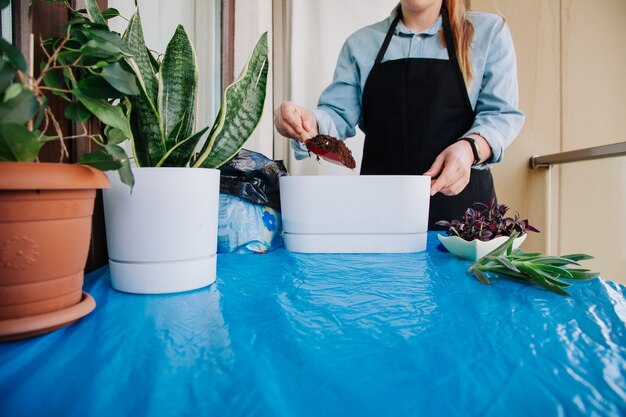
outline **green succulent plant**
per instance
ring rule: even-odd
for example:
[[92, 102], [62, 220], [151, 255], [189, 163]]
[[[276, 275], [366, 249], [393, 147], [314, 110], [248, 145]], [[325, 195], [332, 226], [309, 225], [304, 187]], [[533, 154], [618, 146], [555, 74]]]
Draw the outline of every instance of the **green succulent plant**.
[[[240, 150], [251, 135], [260, 121], [264, 105], [269, 61], [268, 56], [267, 32], [261, 36], [240, 76], [225, 90], [219, 111], [213, 126], [194, 130], [198, 72], [194, 49], [183, 27], [179, 24], [160, 61], [155, 60], [145, 44], [139, 12], [132, 16], [123, 38], [134, 56], [133, 68], [137, 77], [140, 94], [127, 98], [131, 124], [135, 161], [138, 166], [153, 167], [193, 167], [216, 168], [228, 161]], [[203, 138], [208, 130], [208, 136]]]

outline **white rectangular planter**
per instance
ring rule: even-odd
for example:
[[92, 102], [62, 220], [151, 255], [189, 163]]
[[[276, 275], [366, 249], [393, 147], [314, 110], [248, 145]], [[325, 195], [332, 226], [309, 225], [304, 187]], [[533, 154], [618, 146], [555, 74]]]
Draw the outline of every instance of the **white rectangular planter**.
[[281, 207], [285, 246], [289, 251], [312, 253], [405, 253], [425, 250], [428, 222], [430, 176], [286, 176], [280, 178]]
[[188, 168], [161, 168], [133, 168], [136, 183], [131, 193], [130, 188], [121, 182], [116, 172], [108, 174], [112, 187], [103, 193], [108, 250], [112, 284], [115, 289], [126, 292], [149, 294], [168, 293], [192, 290], [209, 285], [216, 280], [216, 254], [220, 171], [216, 169]]

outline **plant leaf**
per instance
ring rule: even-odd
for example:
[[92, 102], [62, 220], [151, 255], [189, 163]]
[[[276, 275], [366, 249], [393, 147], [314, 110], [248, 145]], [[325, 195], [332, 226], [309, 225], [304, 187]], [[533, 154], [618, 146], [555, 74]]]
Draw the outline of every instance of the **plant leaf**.
[[490, 281], [486, 275], [479, 269], [474, 269], [473, 272], [476, 278], [482, 283], [488, 285], [490, 285]]
[[96, 99], [121, 98], [125, 96], [114, 88], [100, 76], [88, 76], [77, 82], [77, 87], [84, 96]]
[[97, 4], [96, 0], [86, 0], [85, 3], [87, 11], [88, 16], [92, 22], [105, 25], [107, 24], [101, 11]]
[[[179, 120], [182, 120], [180, 137], [187, 138], [192, 132], [194, 123], [196, 94], [197, 90], [198, 70], [194, 49], [182, 25], [178, 25], [174, 34], [167, 46], [158, 75], [159, 86], [158, 103], [158, 111], [161, 116], [163, 125], [163, 133], [167, 139]], [[167, 150], [176, 144], [168, 141], [165, 145]]]
[[112, 170], [116, 170], [121, 167], [121, 163], [113, 158], [111, 155], [100, 150], [95, 150], [93, 152], [81, 155], [79, 162], [82, 164], [90, 166], [103, 171]]
[[16, 96], [0, 104], [0, 123], [11, 123], [24, 124], [34, 117], [40, 105], [32, 91], [23, 88], [22, 91]]
[[120, 130], [131, 139], [132, 135], [128, 120], [122, 111], [120, 107], [114, 106], [109, 103], [105, 100], [100, 99], [100, 100], [90, 98], [83, 95], [77, 90], [71, 90], [80, 102], [85, 107], [104, 124]]
[[226, 89], [218, 116], [207, 141], [201, 150], [199, 158], [194, 162], [193, 167], [217, 168], [232, 158], [243, 146], [252, 134], [259, 122], [262, 114], [265, 99], [268, 68], [269, 64], [268, 57], [267, 32], [265, 32], [258, 41], [248, 62], [237, 80]]
[[6, 90], [12, 83], [16, 75], [16, 71], [8, 61], [4, 58], [0, 58], [0, 94]]
[[105, 20], [108, 20], [112, 18], [120, 16], [120, 12], [115, 8], [109, 8], [103, 11], [102, 10], [102, 15]]
[[130, 73], [124, 70], [119, 63], [115, 62], [102, 69], [101, 76], [113, 87], [122, 94], [129, 95], [138, 95], [139, 91], [135, 77]]
[[105, 134], [107, 138], [108, 142], [106, 143], [109, 145], [116, 145], [121, 143], [128, 139], [129, 139], [122, 131], [116, 128], [110, 128], [105, 130]]
[[172, 148], [165, 155], [157, 165], [157, 166], [170, 167], [183, 167], [187, 165], [196, 146], [201, 138], [208, 129], [206, 126], [205, 128], [193, 135], [179, 142]]
[[21, 71], [25, 73], [27, 71], [26, 62], [24, 57], [20, 51], [14, 46], [3, 38], [0, 37], [0, 53], [5, 56], [9, 63], [16, 69]]
[[81, 122], [88, 119], [91, 116], [91, 112], [84, 107], [80, 102], [73, 102], [67, 106], [64, 113], [66, 118], [73, 121], [77, 122]]
[[99, 39], [91, 39], [86, 44], [82, 45], [79, 51], [83, 56], [96, 59], [107, 60], [114, 60], [121, 59], [125, 53], [115, 44]]
[[4, 123], [0, 125], [0, 161], [31, 162], [35, 160], [44, 142], [39, 140], [39, 134], [35, 132], [29, 131], [26, 127], [21, 124], [13, 123]]
[[104, 146], [104, 147], [109, 154], [117, 161], [122, 165], [118, 170], [118, 173], [122, 182], [130, 186], [132, 191], [135, 181], [134, 177], [130, 164], [129, 159], [124, 149], [118, 145], [108, 144]]
[[155, 75], [144, 39], [139, 15], [137, 11], [132, 17], [123, 38], [134, 56], [134, 59], [126, 59], [129, 65], [135, 74], [140, 88], [140, 94], [130, 98], [131, 108], [131, 125], [134, 133], [133, 146], [133, 152], [135, 156], [135, 162], [140, 166], [154, 166], [166, 152], [164, 137], [161, 124], [161, 120], [156, 108], [157, 98], [157, 79]]
[[568, 270], [572, 276], [573, 277], [569, 279], [578, 280], [588, 280], [596, 278], [600, 275], [598, 272], [593, 272], [586, 269], [568, 269]]

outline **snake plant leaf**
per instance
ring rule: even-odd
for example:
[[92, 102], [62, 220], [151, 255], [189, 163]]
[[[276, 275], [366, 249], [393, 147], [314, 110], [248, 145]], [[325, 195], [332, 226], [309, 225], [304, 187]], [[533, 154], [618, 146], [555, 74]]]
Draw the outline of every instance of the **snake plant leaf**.
[[166, 151], [165, 142], [160, 116], [157, 110], [158, 83], [153, 68], [149, 52], [146, 46], [138, 12], [132, 16], [123, 38], [134, 56], [131, 60], [127, 58], [127, 62], [137, 78], [139, 86], [140, 94], [131, 98], [131, 124], [134, 136], [133, 145], [133, 151], [135, 155], [135, 162], [140, 166], [153, 166], [160, 161]]
[[106, 25], [106, 21], [96, 1], [97, 0], [86, 0], [85, 3], [88, 15], [91, 21], [98, 24]]
[[189, 161], [191, 155], [202, 136], [206, 133], [209, 127], [206, 127], [193, 135], [179, 142], [173, 147], [169, 151], [157, 165], [157, 166], [170, 167], [185, 167]]
[[[164, 136], [167, 140], [178, 122], [182, 119], [181, 129], [179, 137], [186, 138], [191, 135], [193, 129], [195, 104], [197, 90], [198, 70], [195, 52], [187, 34], [182, 25], [178, 25], [173, 36], [167, 45], [158, 76], [159, 87], [158, 92], [158, 111], [162, 119]], [[170, 148], [176, 144], [166, 141], [166, 149]]]
[[15, 123], [2, 123], [0, 126], [0, 161], [31, 162], [35, 160], [44, 142], [39, 140], [39, 135], [35, 132], [29, 131], [26, 127], [21, 124]]
[[255, 129], [259, 122], [262, 114], [266, 93], [267, 76], [269, 63], [268, 58], [267, 31], [260, 38], [256, 45], [248, 62], [237, 80], [226, 89], [217, 119], [205, 144], [202, 149], [198, 158], [194, 163], [193, 167], [217, 168], [232, 158], [243, 146]]

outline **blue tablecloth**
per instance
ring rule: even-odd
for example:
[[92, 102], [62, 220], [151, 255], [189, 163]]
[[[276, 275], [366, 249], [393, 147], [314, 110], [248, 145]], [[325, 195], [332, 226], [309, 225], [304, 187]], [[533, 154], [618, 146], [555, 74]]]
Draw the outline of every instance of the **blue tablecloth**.
[[72, 326], [44, 336], [0, 345], [0, 416], [26, 416], [440, 416], [617, 416], [626, 414], [626, 288], [601, 279], [573, 284], [570, 298], [506, 279], [497, 279], [487, 287], [465, 272], [469, 264], [437, 249], [437, 241], [431, 233], [428, 251], [419, 254], [339, 255], [292, 254], [282, 249], [263, 255], [218, 255], [218, 281], [208, 288], [176, 295], [144, 296], [121, 293], [112, 289], [107, 267], [87, 275], [84, 289], [97, 300], [96, 310]]

